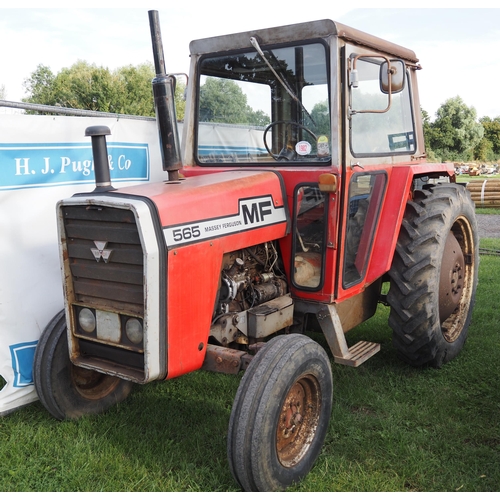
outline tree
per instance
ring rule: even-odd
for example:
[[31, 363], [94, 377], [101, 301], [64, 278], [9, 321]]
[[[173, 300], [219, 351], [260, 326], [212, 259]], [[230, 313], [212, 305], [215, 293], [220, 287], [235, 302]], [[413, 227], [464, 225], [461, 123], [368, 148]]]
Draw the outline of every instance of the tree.
[[475, 108], [467, 106], [459, 96], [447, 100], [436, 112], [436, 121], [427, 124], [426, 132], [426, 136], [430, 149], [439, 157], [443, 160], [460, 161], [468, 161], [474, 159], [474, 152], [481, 140], [484, 134], [484, 130], [483, 125], [476, 120], [477, 117]]
[[430, 116], [423, 108], [421, 108], [421, 112], [423, 128], [425, 147], [427, 153], [430, 149], [430, 137], [432, 132], [431, 131], [432, 126]]
[[245, 124], [261, 126], [268, 124], [270, 121], [269, 117], [261, 110], [254, 111], [248, 104], [246, 96], [240, 86], [235, 82], [231, 80], [209, 77], [200, 89], [200, 102], [199, 107], [200, 121], [207, 122], [220, 122], [230, 124]]
[[490, 117], [484, 117], [479, 120], [484, 129], [484, 135], [477, 147], [476, 146], [475, 152], [476, 158], [483, 161], [493, 161], [500, 158], [500, 117], [496, 117], [493, 121]]
[[[29, 78], [24, 81], [24, 87], [29, 97], [23, 99], [24, 102], [52, 105], [82, 109], [142, 116], [155, 116], [152, 88], [152, 80], [156, 74], [151, 63], [144, 63], [137, 66], [125, 66], [112, 71], [83, 61], [79, 61], [69, 68], [63, 68], [56, 76], [46, 65], [39, 65]], [[177, 120], [183, 120], [185, 103], [182, 97], [186, 86], [178, 81], [175, 93], [175, 100], [177, 111]]]
[[23, 84], [26, 91], [30, 97], [23, 99], [24, 102], [36, 103], [50, 105], [55, 105], [55, 100], [53, 94], [53, 90], [55, 76], [48, 66], [40, 64], [27, 80], [26, 78]]
[[248, 123], [252, 125], [258, 126], [262, 126], [262, 127], [266, 126], [270, 123], [270, 119], [268, 115], [264, 111], [260, 110], [255, 111], [250, 107], [248, 107]]
[[176, 85], [174, 99], [176, 111], [176, 117], [178, 121], [183, 121], [185, 114], [185, 107], [186, 103], [185, 98], [186, 84], [177, 80]]
[[438, 161], [435, 154], [430, 145], [431, 139], [433, 132], [432, 127], [432, 123], [429, 115], [422, 107], [421, 110], [423, 129], [424, 141], [427, 160], [433, 162]]
[[90, 64], [84, 61], [79, 61], [69, 68], [63, 68], [56, 76], [46, 65], [39, 65], [29, 78], [25, 79], [24, 86], [28, 96], [22, 101], [34, 103], [125, 114], [136, 114], [148, 116], [154, 116], [151, 82], [154, 74], [151, 64], [144, 64], [137, 67], [127, 66], [112, 72], [105, 68]]
[[122, 87], [118, 81], [113, 82], [113, 77], [107, 68], [98, 67], [94, 65], [90, 65], [83, 61], [79, 61], [70, 68], [64, 68], [55, 78], [53, 87], [54, 91], [53, 95], [58, 97], [59, 102], [55, 103], [64, 107], [76, 108], [99, 111], [119, 113], [124, 112], [121, 108], [122, 97], [120, 91]]
[[328, 100], [324, 100], [315, 104], [311, 112], [311, 116], [314, 122], [315, 123], [311, 123], [311, 128], [314, 133], [318, 136], [323, 135], [329, 135], [330, 129], [330, 115], [328, 105]]
[[129, 65], [118, 69], [113, 74], [117, 81], [113, 84], [119, 89], [122, 89], [121, 98], [117, 97], [117, 106], [122, 110], [121, 113], [143, 116], [155, 116], [154, 105], [152, 94], [152, 80], [155, 75], [154, 69], [152, 65], [147, 63], [136, 66]]
[[245, 123], [246, 115], [247, 100], [245, 95], [239, 86], [234, 82], [230, 80], [215, 78], [207, 78], [206, 82], [201, 86], [200, 93], [200, 103], [199, 107], [200, 117], [200, 121], [209, 122], [219, 122], [236, 124], [239, 123]]

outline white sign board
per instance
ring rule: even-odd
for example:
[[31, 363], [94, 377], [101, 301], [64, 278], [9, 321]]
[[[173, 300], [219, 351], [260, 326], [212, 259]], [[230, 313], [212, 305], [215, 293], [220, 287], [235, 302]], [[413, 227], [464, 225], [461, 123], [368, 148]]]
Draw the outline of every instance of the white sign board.
[[162, 170], [156, 122], [127, 119], [83, 117], [20, 115], [0, 115], [0, 389], [0, 415], [4, 415], [37, 399], [32, 378], [32, 363], [37, 342], [44, 328], [56, 313], [63, 309], [62, 282], [59, 260], [55, 205], [60, 199], [67, 198], [78, 192], [93, 191], [94, 177], [90, 136], [85, 138], [85, 128], [94, 125], [107, 125], [112, 133], [107, 139], [112, 185], [118, 187], [145, 182], [165, 180], [168, 175]]

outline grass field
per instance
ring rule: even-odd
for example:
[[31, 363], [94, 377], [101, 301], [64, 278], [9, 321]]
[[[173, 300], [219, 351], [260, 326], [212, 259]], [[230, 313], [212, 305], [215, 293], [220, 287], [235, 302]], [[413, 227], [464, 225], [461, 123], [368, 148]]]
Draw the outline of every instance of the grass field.
[[[392, 347], [390, 331], [387, 325], [388, 309], [381, 305], [376, 316], [349, 334], [349, 344], [361, 339], [381, 342], [381, 352], [357, 369], [333, 364], [334, 404], [329, 430], [323, 450], [313, 470], [293, 491], [369, 492], [446, 491], [500, 491], [500, 315], [498, 307], [500, 272], [500, 257], [483, 255], [481, 261], [477, 301], [467, 343], [459, 357], [439, 370], [411, 368], [398, 360]], [[226, 461], [226, 432], [233, 400], [240, 377], [198, 372], [167, 382], [138, 386], [127, 400], [105, 414], [64, 422], [55, 421], [38, 402], [0, 419], [0, 490], [5, 492], [22, 491], [120, 491], [143, 492], [166, 491], [238, 491]], [[481, 240], [481, 248], [498, 248], [498, 240]], [[315, 339], [326, 347], [320, 336]]]

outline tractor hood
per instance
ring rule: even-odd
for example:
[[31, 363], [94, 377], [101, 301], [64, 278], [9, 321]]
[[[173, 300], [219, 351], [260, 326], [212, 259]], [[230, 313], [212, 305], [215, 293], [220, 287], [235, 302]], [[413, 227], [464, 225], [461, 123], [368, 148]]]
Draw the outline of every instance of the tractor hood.
[[184, 179], [178, 181], [147, 184], [120, 189], [108, 194], [111, 198], [124, 195], [134, 197], [146, 198], [152, 201], [157, 208], [166, 243], [169, 249], [202, 241], [255, 230], [262, 228], [274, 228], [268, 237], [275, 240], [284, 236], [289, 232], [290, 219], [283, 182], [280, 174], [270, 171], [229, 171]]

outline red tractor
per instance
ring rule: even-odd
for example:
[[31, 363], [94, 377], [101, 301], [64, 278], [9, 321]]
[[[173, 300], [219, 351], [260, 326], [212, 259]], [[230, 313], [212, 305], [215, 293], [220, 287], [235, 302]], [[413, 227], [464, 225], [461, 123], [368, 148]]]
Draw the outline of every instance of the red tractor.
[[166, 181], [118, 189], [112, 188], [107, 162], [106, 127], [90, 127], [96, 177], [96, 189], [59, 202], [57, 211], [66, 308], [44, 330], [35, 356], [34, 381], [41, 402], [54, 417], [60, 420], [103, 411], [127, 397], [133, 384], [169, 379], [200, 369], [236, 374], [245, 369], [229, 421], [227, 448], [231, 472], [242, 489], [252, 491], [281, 490], [305, 477], [319, 455], [328, 427], [332, 402], [332, 376], [329, 356], [307, 333], [316, 329], [324, 334], [335, 362], [357, 367], [380, 349], [379, 343], [361, 342], [349, 347], [344, 333], [374, 315], [380, 300], [390, 307], [389, 322], [397, 355], [412, 365], [437, 367], [457, 356], [465, 342], [474, 302], [478, 273], [478, 244], [474, 206], [466, 189], [455, 181], [453, 165], [426, 162], [416, 76], [420, 68], [415, 52], [335, 22], [325, 20], [192, 41], [181, 156], [173, 96], [176, 78], [165, 73], [157, 12], [149, 12], [156, 70], [153, 88]]

